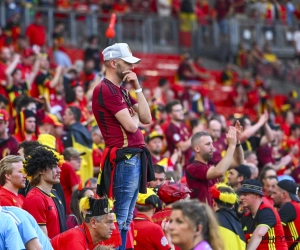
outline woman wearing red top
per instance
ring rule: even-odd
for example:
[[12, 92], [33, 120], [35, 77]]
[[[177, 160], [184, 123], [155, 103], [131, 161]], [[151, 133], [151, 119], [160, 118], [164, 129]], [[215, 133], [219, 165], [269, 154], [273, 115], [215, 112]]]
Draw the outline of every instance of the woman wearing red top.
[[84, 123], [88, 121], [90, 117], [90, 115], [86, 107], [87, 106], [87, 102], [85, 97], [84, 94], [82, 83], [76, 80], [73, 80], [69, 85], [67, 88], [66, 93], [66, 101], [68, 105], [78, 107], [81, 111], [82, 112], [81, 123]]

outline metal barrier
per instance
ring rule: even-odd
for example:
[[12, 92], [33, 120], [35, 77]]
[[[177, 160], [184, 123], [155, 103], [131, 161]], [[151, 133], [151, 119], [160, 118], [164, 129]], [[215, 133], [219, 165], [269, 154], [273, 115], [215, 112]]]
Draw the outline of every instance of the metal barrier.
[[[228, 53], [235, 54], [239, 43], [244, 42], [248, 48], [253, 42], [257, 42], [261, 46], [267, 42], [271, 44], [272, 50], [281, 56], [290, 57], [294, 54], [293, 41], [293, 34], [290, 28], [282, 24], [277, 24], [272, 26], [250, 19], [242, 20], [234, 18], [228, 19], [228, 35], [226, 36], [220, 32], [220, 25], [215, 21], [206, 25], [202, 25], [194, 23], [189, 34], [185, 33], [185, 36], [189, 35], [191, 40], [191, 46], [188, 46], [180, 41], [183, 35], [180, 31], [180, 20], [172, 17], [167, 18], [163, 18], [153, 14], [144, 14], [133, 13], [126, 15], [118, 15], [117, 17], [115, 42], [128, 42], [134, 50], [149, 53], [173, 53], [178, 54], [184, 51], [188, 51], [195, 55], [205, 54], [209, 56], [214, 54], [218, 54], [226, 49]], [[47, 32], [48, 45], [52, 46], [52, 35], [55, 22], [59, 21], [65, 23], [65, 31], [64, 36], [66, 45], [82, 48], [88, 36], [94, 34], [99, 35], [101, 48], [107, 46], [108, 42], [104, 35], [107, 28], [110, 16], [97, 13], [86, 14], [73, 11], [63, 11], [50, 8], [39, 8], [34, 9], [22, 8], [21, 21], [21, 27], [24, 33], [26, 28], [34, 20], [34, 12], [40, 11], [43, 14], [44, 22]], [[2, 26], [5, 26], [6, 14], [4, 1], [0, 1], [0, 21]]]

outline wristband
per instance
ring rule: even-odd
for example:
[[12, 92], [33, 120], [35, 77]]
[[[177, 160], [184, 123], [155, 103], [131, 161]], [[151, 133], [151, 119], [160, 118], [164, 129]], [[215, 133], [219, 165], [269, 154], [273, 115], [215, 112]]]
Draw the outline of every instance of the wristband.
[[136, 93], [138, 93], [142, 92], [142, 88], [140, 88], [133, 91]]
[[241, 143], [237, 144], [236, 143], [236, 147], [242, 146], [241, 145]]

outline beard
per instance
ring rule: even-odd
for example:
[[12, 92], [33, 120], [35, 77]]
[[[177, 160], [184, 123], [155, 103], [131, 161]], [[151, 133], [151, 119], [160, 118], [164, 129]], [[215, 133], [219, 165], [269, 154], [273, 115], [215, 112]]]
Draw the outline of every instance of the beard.
[[152, 154], [156, 155], [160, 155], [161, 151], [162, 150], [154, 149], [156, 150], [152, 150]]
[[117, 64], [116, 71], [116, 73], [119, 79], [122, 80], [124, 79], [122, 78], [124, 78], [126, 74], [123, 73], [124, 70], [123, 70], [119, 64]]
[[201, 155], [203, 160], [207, 161], [206, 162], [210, 161], [213, 157], [213, 154], [207, 153], [205, 153]]

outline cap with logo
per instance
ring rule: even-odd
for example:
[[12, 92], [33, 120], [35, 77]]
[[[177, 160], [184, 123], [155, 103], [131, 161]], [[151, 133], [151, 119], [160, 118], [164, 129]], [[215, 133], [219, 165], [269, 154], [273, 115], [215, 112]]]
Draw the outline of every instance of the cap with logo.
[[76, 149], [72, 147], [70, 147], [66, 148], [63, 152], [63, 155], [66, 160], [68, 160], [72, 157], [76, 157], [81, 156], [86, 154], [86, 152], [81, 152], [81, 153], [76, 150]]
[[185, 185], [181, 183], [171, 182], [172, 181], [167, 181], [159, 188], [158, 193], [159, 198], [165, 203], [168, 204], [173, 203], [179, 200], [187, 198], [191, 192], [191, 190]]
[[147, 136], [146, 141], [148, 144], [152, 139], [156, 138], [160, 138], [163, 139], [164, 137], [164, 135], [157, 132], [157, 131], [153, 131]]
[[243, 193], [252, 193], [257, 194], [261, 196], [264, 196], [262, 189], [262, 183], [257, 180], [252, 179], [248, 179], [248, 180], [243, 181], [242, 185], [237, 191], [238, 194]]
[[9, 117], [9, 116], [6, 110], [2, 109], [0, 109], [0, 121], [6, 121], [4, 122], [8, 121]]
[[152, 205], [152, 206], [157, 208], [161, 206], [161, 203], [159, 198], [152, 189], [148, 188], [147, 189], [147, 193], [145, 194], [139, 193], [138, 196], [136, 203], [136, 204], [141, 205]]
[[42, 121], [43, 124], [46, 123], [50, 124], [56, 127], [62, 127], [63, 125], [63, 124], [59, 122], [58, 118], [54, 115], [52, 114], [48, 114], [47, 116], [46, 114]]
[[277, 183], [278, 187], [279, 187], [284, 190], [288, 192], [292, 200], [297, 201], [295, 202], [300, 202], [299, 198], [298, 197], [299, 186], [294, 182], [290, 180], [283, 180]]
[[139, 63], [141, 59], [138, 58], [133, 56], [131, 51], [127, 43], [117, 43], [115, 44], [110, 46], [104, 49], [102, 53], [104, 58], [104, 61], [115, 59], [122, 59], [122, 60], [131, 64], [135, 64]]

